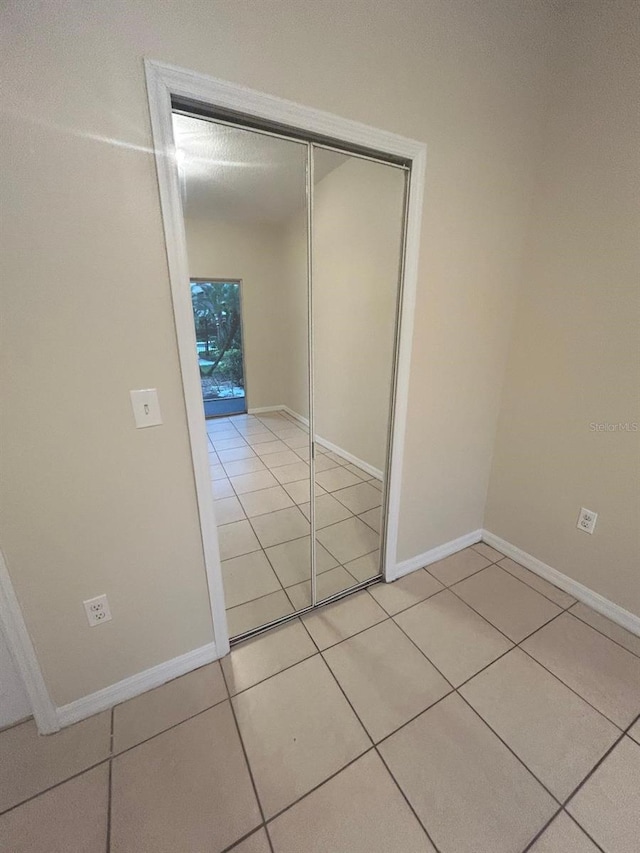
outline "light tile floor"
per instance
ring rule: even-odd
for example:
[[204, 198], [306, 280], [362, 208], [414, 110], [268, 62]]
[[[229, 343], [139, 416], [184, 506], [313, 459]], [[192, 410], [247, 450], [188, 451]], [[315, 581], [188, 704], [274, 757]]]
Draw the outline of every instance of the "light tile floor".
[[[310, 605], [310, 482], [308, 429], [284, 412], [270, 412], [257, 415], [237, 415], [208, 421], [209, 455], [230, 633], [231, 637]], [[379, 574], [379, 538], [382, 495], [381, 482], [337, 454], [318, 447], [316, 466], [317, 589], [320, 600]]]
[[229, 656], [50, 737], [38, 737], [31, 721], [0, 732], [0, 850], [15, 853], [206, 853], [418, 853], [638, 853], [640, 833], [640, 645], [638, 639], [485, 545], [478, 545], [391, 584], [372, 587], [236, 646]]

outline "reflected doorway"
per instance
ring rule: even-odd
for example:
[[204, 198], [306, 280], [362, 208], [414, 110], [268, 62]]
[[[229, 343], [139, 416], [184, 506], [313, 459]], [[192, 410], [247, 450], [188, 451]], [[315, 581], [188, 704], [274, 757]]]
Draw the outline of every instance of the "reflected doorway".
[[207, 419], [247, 413], [242, 324], [241, 282], [237, 280], [191, 278], [190, 285], [204, 412]]
[[[173, 119], [203, 404], [206, 414], [214, 516], [230, 641], [236, 641], [380, 580], [385, 539], [385, 496], [407, 175], [407, 167], [271, 133], [175, 111]], [[246, 407], [246, 375], [251, 387], [251, 408]]]

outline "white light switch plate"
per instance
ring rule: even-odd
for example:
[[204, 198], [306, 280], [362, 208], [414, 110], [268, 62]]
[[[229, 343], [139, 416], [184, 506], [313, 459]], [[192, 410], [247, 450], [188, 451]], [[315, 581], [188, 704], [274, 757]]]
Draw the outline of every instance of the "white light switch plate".
[[137, 428], [143, 428], [162, 424], [162, 419], [160, 411], [157, 389], [142, 389], [140, 390], [130, 390], [131, 401]]

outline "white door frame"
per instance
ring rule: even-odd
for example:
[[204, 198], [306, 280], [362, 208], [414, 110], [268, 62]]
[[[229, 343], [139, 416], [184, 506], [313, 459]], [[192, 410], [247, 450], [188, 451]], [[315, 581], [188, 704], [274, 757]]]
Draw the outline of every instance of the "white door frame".
[[387, 489], [388, 513], [384, 563], [384, 579], [389, 582], [398, 576], [397, 549], [404, 442], [408, 401], [409, 378], [426, 162], [426, 147], [423, 143], [224, 81], [152, 60], [145, 59], [145, 69], [174, 313], [200, 521], [200, 525], [216, 645], [220, 655], [227, 654], [229, 644], [217, 535], [209, 473], [206, 427], [201, 397], [192, 310], [188, 289], [183, 286], [189, 279], [184, 220], [173, 136], [171, 96], [186, 98], [362, 148], [406, 159], [411, 165], [405, 236], [404, 269], [399, 316], [400, 324], [396, 366], [394, 418]]
[[24, 685], [38, 730], [42, 734], [54, 733], [60, 729], [60, 725], [58, 715], [45, 684], [30, 636], [12, 583], [6, 565], [3, 553], [0, 550], [0, 624], [12, 657]]

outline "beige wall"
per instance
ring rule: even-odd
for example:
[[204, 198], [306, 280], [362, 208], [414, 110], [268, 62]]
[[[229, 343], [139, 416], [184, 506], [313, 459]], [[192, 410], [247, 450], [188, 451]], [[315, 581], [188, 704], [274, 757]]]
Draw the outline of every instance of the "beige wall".
[[278, 406], [283, 402], [283, 366], [286, 354], [283, 345], [282, 281], [284, 276], [282, 253], [282, 230], [278, 225], [233, 223], [202, 219], [186, 218], [185, 225], [190, 273], [192, 277], [232, 278], [242, 279], [242, 291], [243, 345], [245, 358], [247, 405], [251, 408]]
[[[590, 424], [640, 422], [640, 77], [637, 72], [640, 17], [635, 2], [601, 3], [594, 0], [568, 7], [563, 51], [554, 68], [553, 96], [549, 109], [523, 273], [523, 285], [516, 315], [497, 437], [485, 527], [636, 614], [640, 614], [640, 431], [594, 431]], [[600, 513], [594, 535], [587, 535], [575, 527], [581, 505]]]
[[[8, 0], [1, 11], [4, 136], [1, 195], [7, 212], [2, 230], [3, 296], [3, 412], [2, 503], [1, 543], [47, 683], [57, 704], [64, 703], [207, 642], [212, 636], [165, 255], [141, 57], [145, 56], [204, 72], [427, 142], [429, 151], [402, 500], [399, 558], [406, 559], [482, 525], [502, 374], [531, 186], [538, 123], [556, 17], [554, 1], [520, 4], [505, 0], [405, 0], [381, 5], [362, 0], [304, 5], [288, 0], [192, 0], [179, 4], [127, 0], [93, 3], [68, 0]], [[137, 432], [133, 427], [128, 390], [157, 386], [165, 425]], [[104, 591], [109, 595], [114, 621], [89, 630], [80, 601]]]
[[[346, 160], [317, 183], [314, 194], [314, 322], [316, 434], [379, 469], [384, 469], [385, 461], [393, 355], [396, 302], [400, 258], [405, 174], [398, 169], [353, 158]], [[308, 418], [308, 379], [307, 216], [305, 207], [281, 224], [245, 224], [187, 217], [185, 223], [191, 277], [243, 278], [244, 341], [249, 408], [283, 405]], [[316, 151], [316, 162], [321, 161], [324, 152]]]
[[[385, 468], [394, 343], [395, 317], [401, 247], [405, 173], [391, 167], [352, 158], [328, 174], [315, 186], [313, 224], [314, 242], [313, 251], [315, 415], [317, 435], [380, 470]], [[318, 151], [315, 158], [322, 160], [323, 151]]]
[[282, 344], [286, 354], [283, 367], [283, 393], [282, 402], [295, 413], [306, 419], [309, 417], [309, 319], [308, 272], [307, 210], [304, 208], [295, 213], [282, 223], [281, 240], [283, 267], [283, 296], [282, 301], [283, 323], [283, 333]]

